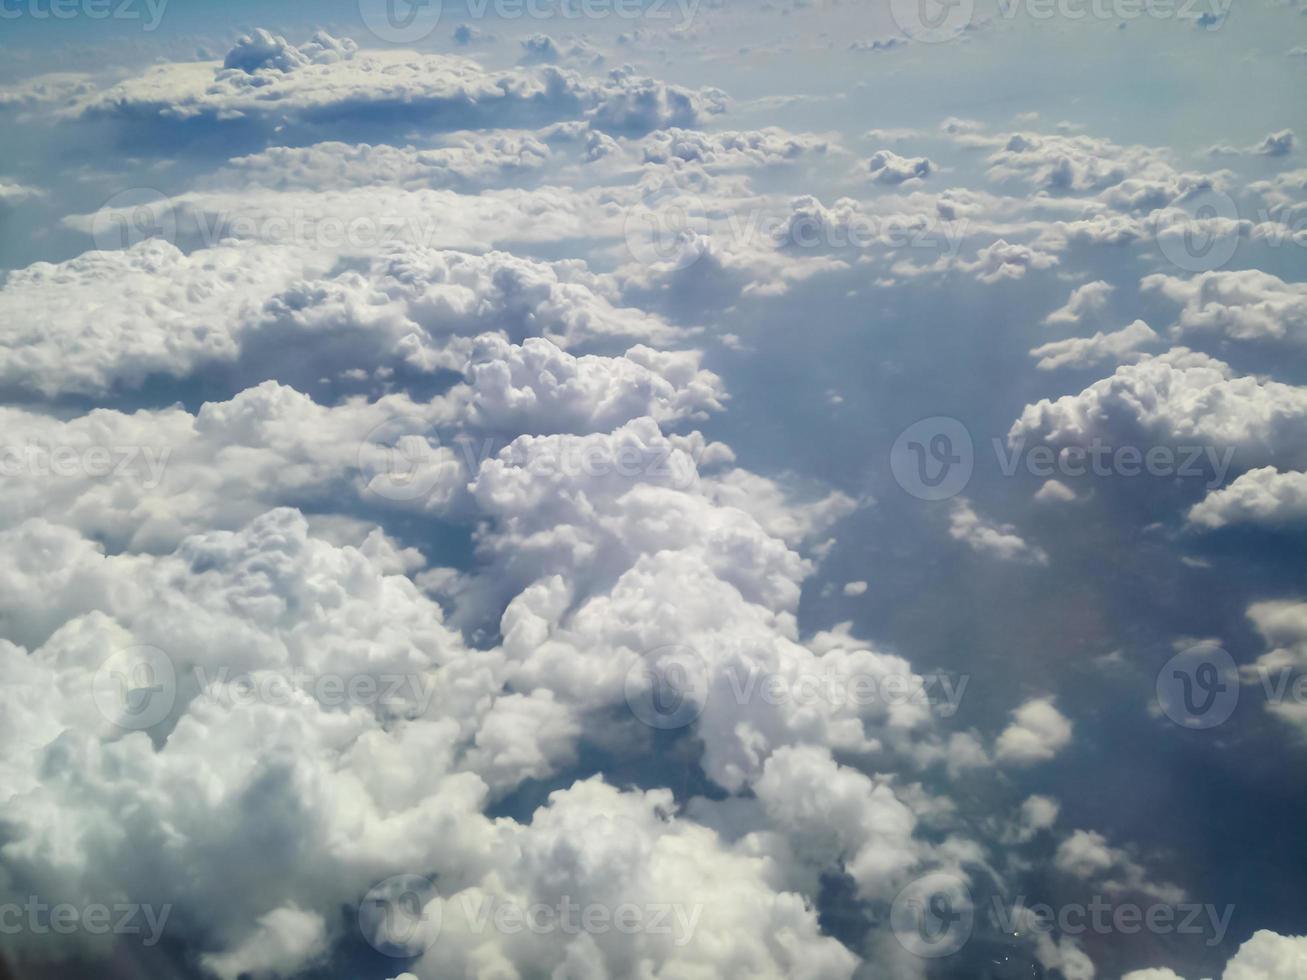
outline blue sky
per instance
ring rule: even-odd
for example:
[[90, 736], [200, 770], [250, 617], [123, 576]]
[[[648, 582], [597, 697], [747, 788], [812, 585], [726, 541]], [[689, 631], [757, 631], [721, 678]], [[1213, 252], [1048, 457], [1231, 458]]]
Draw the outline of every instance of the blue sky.
[[1287, 980], [1304, 974], [1302, 735], [1307, 728], [1307, 283], [1307, 174], [1301, 158], [1307, 7], [1249, 0], [884, 2], [450, 3], [234, 3], [7, 0], [0, 4], [0, 403], [0, 578], [0, 956], [15, 975], [133, 976], [1047, 978]]

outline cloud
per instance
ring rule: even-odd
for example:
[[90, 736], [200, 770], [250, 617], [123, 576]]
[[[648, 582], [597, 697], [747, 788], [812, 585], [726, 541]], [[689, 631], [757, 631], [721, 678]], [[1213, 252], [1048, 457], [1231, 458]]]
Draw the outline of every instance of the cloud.
[[1227, 363], [1181, 347], [1156, 356], [1145, 355], [1137, 363], [1118, 367], [1114, 374], [1076, 394], [1028, 405], [1009, 431], [1009, 443], [1034, 438], [1055, 446], [1084, 445], [1097, 436], [1113, 447], [1149, 443], [1200, 445], [1234, 450], [1233, 458], [1240, 469], [1263, 465], [1273, 458], [1283, 465], [1306, 464], [1300, 434], [1307, 421], [1307, 389], [1249, 376], [1236, 376]]
[[1028, 270], [1044, 270], [1059, 264], [1056, 256], [1026, 245], [999, 240], [980, 250], [975, 261], [970, 263], [961, 262], [958, 267], [969, 272], [975, 272], [979, 282], [992, 284], [1000, 281], [1023, 278]]
[[924, 157], [912, 158], [905, 158], [889, 150], [880, 150], [873, 154], [868, 161], [867, 168], [877, 182], [896, 185], [910, 180], [926, 178], [936, 169], [932, 161]]
[[1078, 287], [1072, 291], [1065, 305], [1049, 314], [1044, 320], [1045, 325], [1077, 325], [1089, 316], [1101, 313], [1106, 307], [1108, 299], [1114, 291], [1114, 286], [1103, 280], [1097, 280]]
[[1060, 804], [1051, 797], [1039, 795], [1031, 795], [1021, 805], [1015, 837], [1019, 842], [1029, 842], [1042, 832], [1051, 829], [1055, 823], [1060, 812]]
[[39, 189], [17, 183], [0, 180], [0, 206], [10, 205], [44, 196], [44, 192]]
[[121, 251], [88, 253], [57, 266], [40, 263], [10, 275], [0, 292], [0, 383], [32, 387], [46, 395], [69, 392], [102, 393], [117, 387], [137, 387], [153, 375], [183, 377], [203, 367], [238, 363], [255, 376], [273, 374], [305, 384], [349, 370], [362, 372], [461, 370], [471, 351], [472, 337], [500, 329], [514, 342], [541, 335], [565, 347], [600, 336], [664, 342], [681, 332], [645, 312], [613, 306], [574, 265], [552, 266], [498, 252], [481, 255], [417, 248], [394, 248], [358, 269], [329, 275], [330, 256], [301, 247], [229, 242], [186, 255], [170, 244], [151, 239]]
[[409, 189], [449, 187], [462, 190], [478, 190], [511, 182], [518, 185], [543, 169], [552, 154], [548, 145], [531, 134], [509, 132], [465, 135], [448, 146], [431, 149], [331, 142], [302, 147], [273, 147], [258, 153], [232, 159], [214, 179], [219, 185], [232, 182], [274, 190], [347, 190], [360, 187], [384, 185]]
[[1259, 930], [1240, 946], [1234, 957], [1227, 964], [1221, 980], [1289, 980], [1300, 973], [1307, 958], [1307, 937], [1288, 937], [1278, 935], [1268, 930]]
[[951, 537], [968, 545], [973, 551], [990, 556], [1001, 561], [1025, 562], [1040, 565], [1048, 564], [1048, 555], [1041, 549], [1029, 544], [1017, 534], [1014, 526], [992, 522], [978, 515], [966, 498], [957, 496], [952, 502], [949, 531]]
[[1295, 136], [1291, 130], [1286, 129], [1275, 133], [1268, 134], [1256, 148], [1255, 152], [1261, 155], [1278, 157], [1287, 155], [1295, 148]]
[[471, 390], [469, 423], [512, 433], [607, 431], [636, 417], [647, 416], [663, 422], [706, 417], [708, 411], [721, 411], [725, 395], [718, 376], [699, 367], [700, 355], [693, 351], [661, 352], [642, 346], [633, 347], [620, 359], [589, 355], [575, 358], [543, 338], [528, 339], [519, 347], [494, 334], [481, 337], [474, 348], [467, 371]]
[[674, 129], [656, 131], [644, 137], [638, 144], [645, 162], [662, 163], [678, 160], [697, 163], [709, 169], [764, 167], [795, 163], [804, 158], [825, 155], [833, 146], [831, 138], [812, 134], [792, 133], [775, 126], [756, 130], [705, 132], [696, 130]]
[[1254, 469], [1240, 475], [1228, 486], [1213, 491], [1189, 510], [1188, 517], [1189, 524], [1206, 529], [1217, 529], [1238, 524], [1251, 524], [1271, 528], [1281, 528], [1307, 522], [1307, 473], [1295, 471], [1279, 472], [1272, 465]]
[[164, 63], [101, 91], [77, 95], [60, 112], [69, 117], [104, 117], [148, 125], [159, 132], [192, 125], [198, 120], [215, 127], [252, 127], [264, 139], [274, 125], [295, 125], [318, 131], [353, 131], [380, 121], [437, 124], [442, 128], [490, 128], [528, 121], [536, 126], [566, 118], [587, 118], [597, 129], [636, 134], [667, 126], [693, 126], [725, 107], [725, 96], [716, 89], [694, 91], [640, 76], [629, 65], [614, 69], [598, 80], [548, 65], [540, 70], [485, 71], [473, 61], [458, 56], [395, 51], [360, 51], [351, 39], [336, 39], [320, 30], [309, 43], [298, 47], [263, 30], [241, 38], [222, 62]]
[[[1221, 980], [1290, 980], [1300, 975], [1307, 952], [1307, 937], [1281, 936], [1268, 930], [1258, 930], [1240, 946], [1221, 974]], [[1182, 976], [1167, 968], [1153, 968], [1126, 973], [1121, 980], [1183, 980]]]
[[1172, 904], [1185, 900], [1183, 891], [1171, 884], [1150, 882], [1145, 868], [1130, 856], [1126, 850], [1111, 846], [1103, 835], [1095, 831], [1077, 830], [1060, 842], [1053, 859], [1054, 870], [1074, 878], [1096, 882], [1096, 886], [1110, 893], [1131, 892], [1149, 895], [1161, 902]]
[[552, 64], [569, 62], [588, 67], [596, 67], [604, 62], [604, 55], [597, 49], [583, 40], [571, 39], [560, 44], [547, 34], [538, 33], [525, 37], [519, 41], [522, 52], [519, 64]]
[[1263, 666], [1273, 668], [1288, 666], [1296, 668], [1307, 668], [1307, 603], [1295, 600], [1267, 600], [1250, 605], [1247, 611], [1249, 620], [1271, 650], [1258, 661]]
[[1172, 165], [1165, 150], [1139, 145], [1121, 146], [1107, 139], [1083, 135], [1019, 133], [992, 135], [966, 131], [954, 134], [952, 139], [964, 146], [990, 149], [988, 175], [999, 183], [1016, 182], [1053, 196], [1090, 195], [1111, 210], [1144, 213], [1178, 203], [1204, 189], [1216, 187], [1220, 178], [1216, 175], [1181, 172]]
[[1000, 733], [995, 745], [996, 757], [1000, 763], [1019, 766], [1026, 766], [1051, 760], [1071, 741], [1072, 725], [1055, 706], [1051, 696], [1029, 700], [1013, 712], [1011, 724]]
[[1245, 341], [1285, 341], [1293, 343], [1307, 343], [1307, 284], [1285, 282], [1273, 275], [1254, 269], [1206, 272], [1187, 279], [1160, 274], [1145, 276], [1140, 285], [1141, 291], [1156, 293], [1182, 306], [1173, 332], [1177, 336], [1192, 333], [1209, 333]]
[[1055, 479], [1050, 479], [1045, 481], [1034, 495], [1033, 499], [1039, 503], [1061, 503], [1070, 502], [1078, 499], [1076, 493], [1064, 483]]
[[1136, 320], [1126, 328], [1110, 333], [1098, 332], [1087, 338], [1070, 338], [1065, 340], [1046, 343], [1031, 350], [1029, 355], [1040, 359], [1035, 366], [1040, 370], [1055, 370], [1061, 368], [1084, 368], [1106, 361], [1124, 362], [1139, 358], [1138, 348], [1159, 339], [1157, 334], [1142, 320]]

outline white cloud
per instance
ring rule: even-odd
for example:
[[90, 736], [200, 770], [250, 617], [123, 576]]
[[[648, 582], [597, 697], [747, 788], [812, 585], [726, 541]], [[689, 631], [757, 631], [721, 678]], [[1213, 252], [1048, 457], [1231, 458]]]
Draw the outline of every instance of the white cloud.
[[1145, 356], [1077, 394], [1027, 405], [1009, 433], [1009, 442], [1035, 438], [1055, 446], [1082, 445], [1099, 436], [1110, 446], [1147, 445], [1149, 441], [1235, 450], [1233, 459], [1240, 468], [1250, 468], [1274, 458], [1283, 465], [1307, 464], [1301, 434], [1307, 425], [1307, 389], [1250, 376], [1238, 377], [1225, 362], [1185, 348], [1175, 348], [1161, 355]]
[[471, 337], [503, 329], [513, 341], [541, 335], [564, 347], [604, 335], [665, 343], [680, 331], [642, 311], [619, 308], [592, 288], [595, 281], [574, 264], [549, 265], [498, 252], [482, 255], [414, 248], [392, 249], [363, 268], [327, 275], [330, 257], [301, 248], [230, 242], [186, 255], [165, 241], [145, 240], [124, 251], [93, 252], [57, 266], [40, 263], [11, 275], [0, 292], [0, 379], [12, 385], [30, 385], [45, 394], [69, 392], [100, 393], [117, 386], [136, 387], [152, 375], [185, 376], [198, 369], [247, 359], [247, 372], [309, 382], [347, 370], [371, 374], [405, 367], [425, 373], [437, 368], [460, 370], [471, 352]]
[[1024, 766], [1046, 761], [1055, 757], [1071, 740], [1072, 724], [1055, 706], [1051, 696], [1029, 700], [1013, 712], [1013, 721], [998, 737], [995, 748], [998, 761], [1005, 764]]
[[1272, 528], [1307, 523], [1307, 473], [1296, 471], [1280, 472], [1269, 465], [1243, 473], [1227, 486], [1213, 491], [1189, 510], [1188, 519], [1190, 524], [1207, 529], [1216, 529], [1236, 524], [1252, 524]]
[[976, 552], [992, 556], [998, 560], [1024, 562], [1042, 565], [1048, 563], [1048, 556], [1043, 550], [1026, 542], [1011, 525], [996, 523], [980, 517], [965, 497], [955, 497], [950, 514], [949, 534], [954, 539], [963, 542]]
[[1105, 309], [1107, 302], [1115, 287], [1103, 280], [1097, 280], [1085, 284], [1073, 290], [1064, 306], [1050, 313], [1043, 321], [1049, 325], [1077, 325], [1089, 316], [1100, 313]]
[[1125, 850], [1111, 846], [1103, 835], [1094, 831], [1077, 830], [1059, 844], [1053, 860], [1053, 867], [1063, 874], [1090, 882], [1110, 893], [1131, 892], [1149, 895], [1161, 902], [1171, 904], [1185, 900], [1183, 891], [1172, 884], [1150, 882], [1145, 868]]
[[912, 180], [924, 179], [930, 175], [937, 167], [926, 157], [905, 158], [889, 150], [879, 150], [868, 159], [867, 170], [877, 182], [896, 185]]
[[1183, 306], [1173, 332], [1178, 336], [1188, 333], [1212, 333], [1238, 340], [1279, 340], [1301, 343], [1307, 342], [1307, 284], [1285, 282], [1273, 275], [1254, 269], [1206, 272], [1188, 279], [1158, 274], [1147, 276], [1141, 282], [1141, 290], [1155, 292]]
[[1030, 355], [1040, 359], [1035, 366], [1041, 370], [1055, 370], [1061, 368], [1084, 368], [1106, 361], [1126, 362], [1134, 360], [1141, 356], [1137, 349], [1158, 339], [1158, 335], [1143, 320], [1137, 320], [1128, 326], [1112, 333], [1097, 332], [1092, 337], [1074, 338], [1046, 343], [1030, 350]]
[[1240, 946], [1234, 957], [1227, 964], [1221, 980], [1291, 980], [1302, 975], [1307, 966], [1307, 937], [1280, 936], [1268, 930], [1259, 930]]
[[1063, 503], [1077, 500], [1077, 493], [1064, 483], [1055, 479], [1050, 479], [1045, 481], [1034, 495], [1033, 499], [1039, 503]]
[[407, 51], [358, 50], [354, 42], [318, 32], [308, 44], [298, 46], [262, 31], [240, 40], [223, 62], [164, 63], [101, 91], [88, 92], [70, 100], [61, 113], [68, 116], [150, 118], [155, 126], [168, 127], [199, 118], [218, 126], [239, 122], [311, 124], [331, 123], [342, 130], [382, 108], [401, 115], [411, 123], [456, 119], [479, 128], [490, 128], [511, 112], [535, 114], [538, 124], [582, 116], [603, 131], [638, 133], [669, 126], [692, 126], [724, 108], [725, 96], [716, 90], [693, 91], [637, 75], [629, 65], [611, 70], [603, 79], [588, 78], [553, 66], [492, 72], [463, 57]]

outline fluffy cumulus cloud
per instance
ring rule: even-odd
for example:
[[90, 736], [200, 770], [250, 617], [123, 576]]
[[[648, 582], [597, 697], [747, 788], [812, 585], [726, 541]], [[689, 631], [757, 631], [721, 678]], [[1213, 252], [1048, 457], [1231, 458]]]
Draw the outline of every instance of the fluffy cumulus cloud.
[[1210, 333], [1242, 341], [1279, 341], [1301, 343], [1307, 340], [1307, 284], [1285, 282], [1273, 275], [1253, 269], [1207, 272], [1188, 279], [1159, 274], [1146, 277], [1140, 285], [1143, 290], [1156, 293], [1182, 306], [1174, 328], [1176, 335]]
[[[713, 85], [719, 64], [785, 57], [815, 72], [837, 56], [907, 72], [902, 40], [865, 25], [824, 27], [817, 41], [718, 42], [709, 28], [733, 12], [714, 3], [693, 23], [577, 33], [450, 25], [415, 50], [326, 31], [251, 28], [88, 71], [50, 71], [0, 88], [0, 118], [34, 139], [0, 181], [7, 236], [0, 256], [0, 552], [0, 912], [26, 902], [139, 903], [167, 911], [164, 944], [143, 953], [122, 936], [0, 930], [2, 955], [49, 970], [141, 954], [142, 971], [237, 978], [347, 972], [399, 951], [388, 976], [620, 978], [925, 978], [909, 889], [943, 875], [953, 895], [1021, 894], [1040, 878], [1065, 896], [1118, 895], [1174, 904], [1186, 891], [1150, 872], [1154, 848], [1078, 825], [1075, 790], [1094, 715], [1049, 666], [1039, 683], [995, 670], [963, 710], [969, 666], [935, 662], [943, 635], [991, 636], [987, 623], [903, 600], [902, 555], [951, 573], [950, 591], [997, 579], [1024, 598], [1083, 562], [1070, 526], [1095, 517], [1105, 495], [1057, 477], [996, 496], [985, 479], [924, 511], [881, 494], [879, 429], [943, 392], [993, 395], [1013, 446], [1200, 444], [1216, 451], [1228, 476], [1177, 506], [1168, 546], [1236, 546], [1240, 526], [1275, 534], [1307, 520], [1307, 393], [1291, 372], [1254, 373], [1262, 343], [1298, 344], [1307, 328], [1302, 283], [1237, 261], [1208, 272], [1158, 264], [1172, 242], [1156, 229], [1205, 194], [1237, 189], [1265, 213], [1218, 220], [1249, 250], [1298, 241], [1305, 172], [1273, 169], [1295, 143], [1287, 129], [1226, 162], [1261, 169], [1253, 181], [1188, 169], [1176, 153], [1017, 117], [1021, 132], [978, 119], [851, 132], [854, 92], [765, 95], [744, 71], [737, 103]], [[1265, 649], [1241, 674], [1307, 667], [1307, 602], [1271, 587], [1238, 605]], [[1002, 955], [1077, 980], [1092, 980], [1102, 950], [1019, 922]], [[1225, 964], [1225, 980], [1277, 980], [1303, 974], [1304, 940], [1259, 930]], [[976, 338], [993, 349], [1002, 379], [944, 377], [904, 398], [904, 373]], [[755, 17], [769, 31], [810, 24], [812, 4], [785, 4]], [[127, 174], [169, 190], [129, 201], [111, 192]], [[833, 330], [840, 303], [867, 315], [865, 331]], [[1278, 720], [1307, 727], [1299, 704], [1268, 705]], [[78, 169], [71, 177], [32, 162], [46, 152]], [[547, 909], [557, 928], [506, 927]], [[979, 935], [962, 970], [991, 956]]]
[[1017, 765], [1027, 765], [1052, 759], [1071, 741], [1072, 724], [1056, 707], [1052, 698], [1046, 697], [1028, 701], [1013, 712], [1011, 724], [1001, 732], [995, 746], [998, 759], [1002, 762]]
[[910, 180], [925, 178], [930, 175], [935, 166], [925, 157], [905, 158], [889, 150], [880, 150], [871, 156], [867, 164], [867, 169], [875, 181], [888, 184], [901, 184]]
[[952, 538], [965, 544], [974, 551], [1001, 561], [1029, 562], [1035, 564], [1047, 564], [1048, 556], [1042, 549], [1029, 543], [1017, 533], [1017, 529], [1012, 525], [996, 523], [978, 514], [968, 499], [959, 497], [954, 500], [949, 520], [949, 533]]
[[1303, 434], [1307, 429], [1307, 389], [1263, 378], [1237, 375], [1225, 362], [1188, 348], [1175, 348], [1163, 354], [1144, 357], [1074, 395], [1028, 404], [1009, 432], [1009, 442], [1038, 439], [1057, 447], [1085, 444], [1096, 438], [1111, 446], [1153, 444], [1196, 444], [1232, 451], [1235, 465], [1244, 470], [1274, 459], [1288, 466], [1305, 462]]
[[[1307, 969], [1307, 937], [1283, 936], [1267, 930], [1259, 930], [1241, 945], [1220, 974], [1221, 980], [1288, 980], [1301, 974], [1302, 970]], [[1122, 980], [1184, 980], [1181, 975], [1167, 968], [1153, 968], [1128, 972]]]
[[1157, 340], [1157, 335], [1143, 320], [1137, 320], [1128, 326], [1110, 333], [1098, 332], [1091, 337], [1075, 338], [1043, 344], [1030, 351], [1031, 356], [1039, 359], [1035, 367], [1041, 370], [1054, 370], [1065, 367], [1084, 368], [1105, 361], [1129, 361], [1138, 359], [1141, 355], [1138, 349]]
[[451, 119], [485, 128], [527, 120], [540, 124], [582, 116], [600, 130], [637, 134], [666, 126], [692, 126], [725, 107], [721, 91], [686, 89], [640, 75], [630, 66], [617, 67], [598, 79], [553, 66], [489, 72], [466, 57], [397, 51], [360, 50], [353, 40], [318, 32], [306, 44], [296, 45], [263, 29], [239, 39], [221, 62], [166, 63], [104, 90], [71, 99], [60, 111], [69, 116], [150, 122], [157, 129], [177, 128], [195, 120], [232, 126], [250, 124], [265, 130], [278, 123], [322, 129], [347, 129], [377, 112], [395, 113], [411, 122], [437, 125]]
[[1086, 316], [1099, 313], [1106, 307], [1108, 300], [1115, 288], [1107, 281], [1097, 280], [1074, 289], [1065, 304], [1048, 315], [1044, 322], [1050, 325], [1075, 325], [1081, 322]]
[[1254, 524], [1270, 527], [1300, 525], [1307, 521], [1307, 473], [1297, 471], [1281, 472], [1270, 466], [1253, 469], [1240, 475], [1227, 486], [1214, 491], [1189, 510], [1188, 519], [1190, 523], [1204, 529], [1215, 529], [1238, 524]]
[[[340, 371], [342, 362], [350, 372], [459, 370], [470, 354], [473, 337], [485, 331], [502, 331], [514, 341], [540, 335], [564, 346], [603, 334], [665, 342], [678, 330], [642, 311], [617, 307], [573, 267], [535, 262], [504, 253], [483, 255], [419, 248], [398, 248], [371, 260], [367, 269], [329, 274], [331, 258], [302, 247], [230, 242], [187, 254], [168, 243], [149, 238], [126, 250], [90, 253], [56, 266], [40, 263], [11, 275], [0, 290], [0, 308], [7, 311], [0, 350], [0, 380], [50, 393], [61, 391], [100, 393], [118, 386], [136, 387], [153, 375], [184, 377], [201, 367], [246, 362], [251, 369], [283, 378], [296, 371], [310, 379]], [[301, 345], [287, 345], [297, 335]]]

